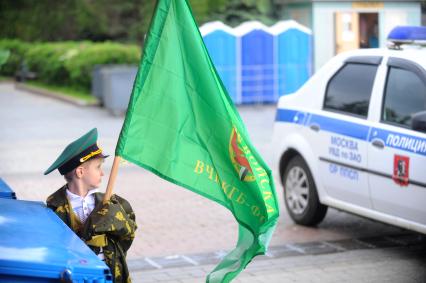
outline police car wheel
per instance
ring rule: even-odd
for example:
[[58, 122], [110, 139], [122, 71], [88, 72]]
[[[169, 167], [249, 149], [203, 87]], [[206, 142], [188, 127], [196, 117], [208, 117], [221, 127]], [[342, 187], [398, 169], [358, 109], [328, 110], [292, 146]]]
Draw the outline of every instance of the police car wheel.
[[296, 156], [291, 159], [286, 168], [283, 177], [284, 197], [286, 208], [294, 222], [301, 225], [310, 226], [314, 226], [323, 220], [327, 211], [327, 206], [320, 204], [315, 184], [310, 171], [304, 160], [301, 156]]

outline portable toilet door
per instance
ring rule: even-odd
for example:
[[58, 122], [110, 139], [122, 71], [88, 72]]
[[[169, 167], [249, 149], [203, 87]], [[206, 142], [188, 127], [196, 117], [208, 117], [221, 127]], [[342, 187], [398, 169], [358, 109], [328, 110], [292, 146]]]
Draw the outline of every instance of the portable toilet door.
[[200, 31], [203, 37], [204, 42], [215, 67], [231, 99], [237, 104], [241, 104], [241, 97], [237, 95], [237, 77], [236, 46], [236, 36], [234, 33], [233, 29], [219, 21], [207, 23], [200, 27]]
[[241, 83], [242, 103], [253, 103], [276, 102], [277, 99], [274, 96], [275, 79], [274, 64], [273, 43], [274, 41], [273, 36], [269, 31], [267, 27], [261, 23], [256, 21], [251, 21], [242, 24], [235, 29], [240, 42], [241, 70]]
[[276, 45], [276, 62], [278, 77], [278, 92], [280, 96], [283, 95], [293, 93], [299, 89], [309, 78], [312, 74], [312, 34], [309, 29], [292, 20], [280, 22], [271, 27], [271, 32], [275, 35]]

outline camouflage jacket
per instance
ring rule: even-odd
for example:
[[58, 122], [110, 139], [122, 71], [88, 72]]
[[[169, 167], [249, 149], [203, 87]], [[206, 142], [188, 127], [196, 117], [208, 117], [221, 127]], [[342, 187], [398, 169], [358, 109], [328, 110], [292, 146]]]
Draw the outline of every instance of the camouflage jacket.
[[105, 262], [109, 266], [114, 278], [114, 282], [131, 282], [126, 261], [126, 252], [130, 247], [135, 236], [136, 224], [135, 219], [135, 215], [129, 203], [124, 199], [114, 194], [106, 204], [102, 202], [104, 193], [95, 193], [95, 207], [83, 225], [71, 208], [66, 193], [66, 184], [46, 199], [47, 206], [55, 212], [67, 226], [69, 226], [97, 255], [102, 251], [105, 257]]

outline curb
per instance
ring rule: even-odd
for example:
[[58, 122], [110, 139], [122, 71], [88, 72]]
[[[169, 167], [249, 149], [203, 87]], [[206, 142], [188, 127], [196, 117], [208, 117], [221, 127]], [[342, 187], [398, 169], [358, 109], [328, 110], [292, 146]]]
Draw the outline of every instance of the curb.
[[22, 90], [35, 94], [45, 96], [59, 100], [78, 106], [99, 106], [100, 104], [98, 101], [94, 102], [88, 102], [84, 100], [67, 96], [66, 95], [44, 89], [38, 87], [26, 85], [27, 84], [15, 82], [14, 84], [16, 89], [21, 90]]

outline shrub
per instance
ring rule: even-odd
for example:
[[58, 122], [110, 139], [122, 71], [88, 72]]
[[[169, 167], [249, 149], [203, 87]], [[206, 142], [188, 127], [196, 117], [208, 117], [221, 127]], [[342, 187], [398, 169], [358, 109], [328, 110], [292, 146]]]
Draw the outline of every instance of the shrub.
[[74, 85], [85, 88], [90, 88], [91, 78], [93, 68], [97, 65], [104, 64], [138, 64], [140, 57], [140, 49], [135, 45], [126, 45], [115, 43], [108, 42], [100, 44], [92, 44], [79, 49], [69, 55], [72, 55], [64, 61], [64, 65], [69, 75], [71, 81]]
[[8, 59], [10, 55], [10, 51], [5, 49], [0, 49], [0, 69], [2, 65], [7, 62]]
[[6, 50], [10, 50], [10, 55], [6, 63], [2, 67], [0, 71], [0, 75], [7, 76], [14, 76], [16, 71], [19, 69], [24, 59], [25, 54], [29, 47], [29, 44], [15, 39], [0, 39], [0, 49]]
[[95, 43], [87, 41], [77, 42], [31, 43], [27, 43], [16, 40], [0, 40], [0, 49], [10, 50], [11, 54], [8, 61], [1, 70], [0, 74], [8, 76], [13, 76], [20, 67], [21, 63], [25, 62], [29, 70], [36, 73], [37, 80], [54, 85], [67, 85], [77, 89], [90, 90], [92, 70], [96, 65], [105, 64], [138, 64], [140, 57], [140, 47], [133, 45], [127, 45], [113, 42]]
[[69, 53], [78, 48], [78, 44], [74, 42], [63, 42], [59, 43], [42, 43], [32, 46], [27, 52], [25, 56], [26, 62], [29, 69], [37, 74], [38, 80], [51, 84], [67, 84], [71, 83], [68, 72], [65, 67], [64, 63], [69, 56]]

